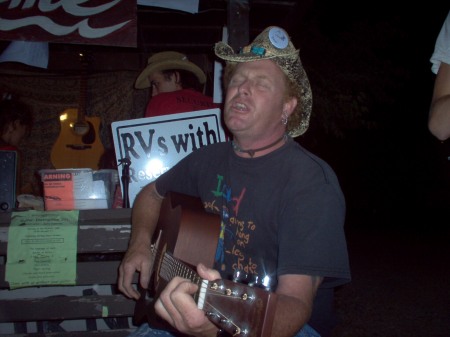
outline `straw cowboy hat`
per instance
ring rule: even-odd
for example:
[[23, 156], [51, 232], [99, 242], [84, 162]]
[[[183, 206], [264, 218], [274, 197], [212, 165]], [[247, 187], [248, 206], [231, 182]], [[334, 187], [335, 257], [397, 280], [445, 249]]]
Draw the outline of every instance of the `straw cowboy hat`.
[[274, 26], [270, 26], [257, 36], [251, 44], [243, 48], [239, 53], [235, 53], [232, 47], [223, 42], [216, 43], [215, 48], [215, 55], [229, 63], [236, 63], [247, 62], [266, 59], [271, 59], [276, 63], [292, 82], [297, 83], [297, 97], [299, 100], [297, 107], [291, 115], [288, 121], [287, 128], [288, 134], [292, 137], [296, 137], [305, 133], [309, 126], [309, 121], [312, 108], [312, 94], [309, 81], [301, 62], [299, 55], [299, 50], [296, 50], [285, 30], [279, 27]]
[[148, 62], [147, 66], [141, 73], [138, 77], [135, 82], [135, 88], [142, 89], [150, 87], [150, 83], [148, 78], [153, 72], [173, 69], [179, 69], [188, 71], [194, 74], [202, 85], [206, 82], [206, 76], [202, 69], [193, 63], [188, 60], [187, 56], [181, 53], [173, 51], [159, 52], [148, 58]]

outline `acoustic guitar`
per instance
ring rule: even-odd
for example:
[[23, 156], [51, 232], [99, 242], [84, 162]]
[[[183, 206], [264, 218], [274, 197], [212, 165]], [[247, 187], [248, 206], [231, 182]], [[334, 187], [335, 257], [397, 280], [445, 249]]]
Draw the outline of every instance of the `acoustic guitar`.
[[99, 161], [104, 152], [104, 148], [99, 135], [101, 120], [99, 117], [86, 117], [86, 110], [87, 67], [87, 62], [83, 53], [81, 53], [82, 71], [80, 82], [80, 96], [78, 109], [74, 108], [67, 109], [59, 116], [60, 122], [60, 132], [58, 138], [52, 148], [51, 155], [51, 162], [56, 169], [69, 168], [90, 168], [94, 170], [99, 169]]
[[224, 279], [220, 279], [213, 281], [203, 280], [195, 271], [195, 267], [200, 261], [208, 267], [212, 267], [219, 236], [220, 226], [220, 219], [218, 215], [207, 213], [199, 200], [182, 194], [170, 193], [163, 201], [157, 228], [153, 238], [152, 251], [153, 261], [151, 273], [152, 277], [148, 290], [140, 289], [142, 295], [135, 306], [134, 322], [140, 324], [146, 321], [153, 327], [175, 331], [172, 327], [155, 314], [153, 300], [157, 299], [159, 295], [172, 278], [179, 276], [190, 280], [199, 286], [199, 290], [194, 296], [197, 306], [204, 311], [209, 320], [231, 336], [252, 337], [270, 337], [274, 318], [276, 302], [276, 294], [265, 289]]

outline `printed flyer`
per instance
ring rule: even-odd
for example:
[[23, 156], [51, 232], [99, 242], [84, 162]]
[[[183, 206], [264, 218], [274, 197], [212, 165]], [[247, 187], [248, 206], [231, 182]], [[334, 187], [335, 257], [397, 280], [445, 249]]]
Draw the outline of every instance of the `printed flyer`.
[[32, 211], [12, 212], [11, 222], [8, 234], [8, 255], [5, 278], [10, 283], [10, 289], [49, 285], [75, 285], [76, 275], [78, 219], [79, 211]]

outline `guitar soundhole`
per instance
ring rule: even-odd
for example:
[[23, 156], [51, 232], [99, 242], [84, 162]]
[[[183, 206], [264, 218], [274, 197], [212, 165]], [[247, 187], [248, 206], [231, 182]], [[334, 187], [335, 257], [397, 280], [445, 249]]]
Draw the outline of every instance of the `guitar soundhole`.
[[86, 122], [75, 122], [73, 126], [73, 131], [76, 135], [81, 136], [86, 135], [89, 131], [91, 128], [91, 126]]
[[82, 140], [84, 144], [92, 144], [95, 142], [96, 138], [96, 134], [93, 126], [92, 123], [88, 122], [87, 121], [88, 128], [87, 132], [83, 135]]

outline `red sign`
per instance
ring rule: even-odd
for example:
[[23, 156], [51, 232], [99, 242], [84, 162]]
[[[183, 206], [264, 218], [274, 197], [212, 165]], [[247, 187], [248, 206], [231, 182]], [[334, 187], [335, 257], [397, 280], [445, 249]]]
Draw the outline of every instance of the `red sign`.
[[0, 40], [7, 40], [45, 41], [59, 43], [90, 44], [130, 47], [137, 47], [137, 22], [136, 11], [137, 7], [136, 0], [11, 0], [9, 1], [0, 1]]

